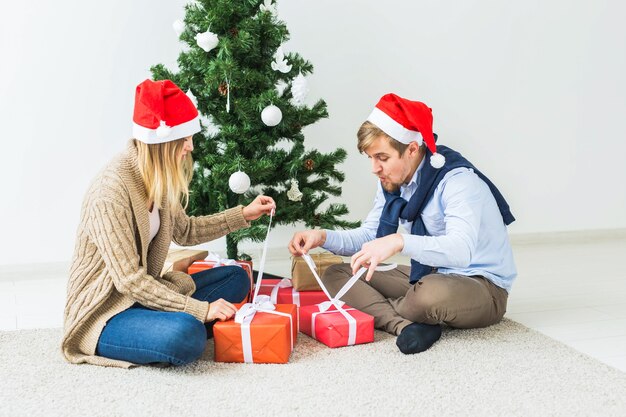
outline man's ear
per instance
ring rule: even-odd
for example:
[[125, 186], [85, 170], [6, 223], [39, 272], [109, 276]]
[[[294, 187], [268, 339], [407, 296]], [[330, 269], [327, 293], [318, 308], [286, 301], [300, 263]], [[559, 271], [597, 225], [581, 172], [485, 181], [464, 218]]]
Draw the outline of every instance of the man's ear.
[[412, 142], [410, 142], [407, 149], [405, 150], [409, 152], [409, 156], [413, 157], [419, 154], [420, 145], [415, 141]]

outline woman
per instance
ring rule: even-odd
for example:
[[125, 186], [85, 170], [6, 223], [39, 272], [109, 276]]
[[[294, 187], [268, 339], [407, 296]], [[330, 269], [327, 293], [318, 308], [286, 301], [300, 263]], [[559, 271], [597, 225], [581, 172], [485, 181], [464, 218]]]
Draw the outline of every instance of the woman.
[[199, 358], [204, 350], [207, 337], [215, 320], [228, 320], [236, 311], [235, 302], [241, 302], [247, 295], [250, 285], [246, 273], [238, 266], [225, 266], [201, 272], [191, 277], [181, 270], [160, 274], [171, 242], [186, 246], [204, 243], [249, 225], [250, 221], [270, 212], [276, 206], [270, 197], [259, 196], [247, 207], [238, 206], [210, 216], [188, 217], [180, 201], [186, 206], [193, 167], [190, 153], [193, 149], [192, 135], [201, 130], [197, 110], [189, 98], [172, 81], [145, 81], [137, 87], [134, 112], [133, 138], [128, 144], [126, 151], [116, 158], [99, 174], [91, 185], [84, 200], [70, 275], [64, 319], [63, 354], [69, 362], [125, 367], [151, 363], [187, 364]]

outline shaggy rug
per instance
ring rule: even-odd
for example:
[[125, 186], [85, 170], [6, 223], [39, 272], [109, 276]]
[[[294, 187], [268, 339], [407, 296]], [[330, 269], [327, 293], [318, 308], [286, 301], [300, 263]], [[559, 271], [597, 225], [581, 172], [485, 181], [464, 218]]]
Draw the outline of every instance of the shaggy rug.
[[375, 343], [332, 350], [301, 333], [289, 364], [279, 365], [213, 363], [213, 341], [208, 342], [204, 357], [193, 365], [177, 368], [140, 367], [128, 370], [68, 364], [61, 357], [59, 347], [60, 329], [0, 332], [0, 415], [13, 417], [26, 416], [108, 416], [203, 416], [500, 416], [626, 416], [626, 374], [601, 363], [541, 334], [510, 320], [504, 320], [499, 324], [485, 329], [467, 330], [445, 330], [441, 340], [428, 351], [417, 355], [405, 356], [396, 349], [394, 337], [377, 331]]

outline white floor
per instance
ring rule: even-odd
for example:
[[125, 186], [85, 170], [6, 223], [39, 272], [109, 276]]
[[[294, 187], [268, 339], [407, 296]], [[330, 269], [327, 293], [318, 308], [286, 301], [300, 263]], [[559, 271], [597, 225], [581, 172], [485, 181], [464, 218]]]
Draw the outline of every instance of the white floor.
[[[581, 234], [549, 236], [540, 244], [535, 237], [532, 243], [519, 241], [513, 244], [519, 275], [509, 299], [507, 317], [541, 332], [601, 361], [626, 372], [626, 270], [621, 265], [622, 256], [626, 258], [626, 236], [622, 233], [612, 235], [586, 236]], [[58, 327], [62, 326], [62, 314], [64, 306], [67, 264], [43, 265], [0, 267], [0, 330]], [[280, 274], [289, 274], [290, 262], [286, 251], [271, 254], [265, 271]]]

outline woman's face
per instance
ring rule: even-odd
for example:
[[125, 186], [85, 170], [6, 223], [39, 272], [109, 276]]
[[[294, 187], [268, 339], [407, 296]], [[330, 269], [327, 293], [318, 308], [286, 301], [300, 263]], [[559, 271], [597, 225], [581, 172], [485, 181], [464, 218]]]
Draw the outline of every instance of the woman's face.
[[193, 143], [193, 136], [189, 136], [184, 138], [185, 139], [183, 147], [180, 156], [180, 160], [182, 161], [187, 155], [187, 154], [192, 152], [194, 148]]

